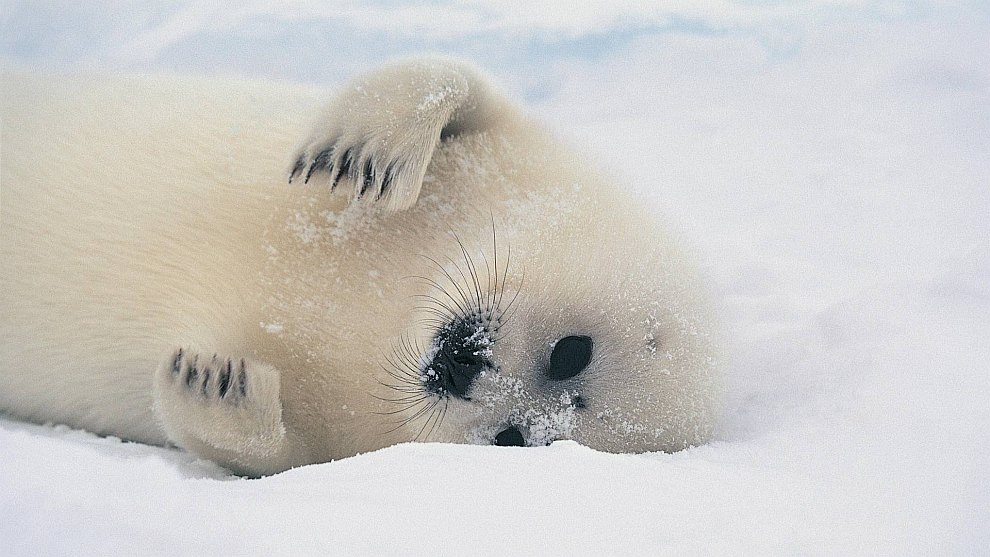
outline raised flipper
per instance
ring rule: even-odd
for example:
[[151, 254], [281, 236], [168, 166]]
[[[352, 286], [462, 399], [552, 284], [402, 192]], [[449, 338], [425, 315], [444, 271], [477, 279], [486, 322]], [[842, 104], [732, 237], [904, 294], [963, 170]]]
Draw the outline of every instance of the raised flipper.
[[464, 63], [440, 58], [397, 63], [354, 81], [330, 105], [326, 115], [296, 157], [289, 174], [289, 181], [329, 183], [332, 189], [343, 179], [353, 183], [355, 199], [371, 199], [393, 211], [409, 208], [417, 200], [428, 164], [438, 143], [448, 136], [488, 129], [502, 121], [511, 110], [501, 94], [495, 91], [477, 71]]
[[237, 473], [255, 476], [273, 473], [307, 461], [283, 423], [278, 371], [270, 366], [247, 359], [206, 355], [185, 349], [179, 349], [157, 369], [154, 381], [155, 408], [169, 438], [175, 444], [206, 459], [221, 463]]

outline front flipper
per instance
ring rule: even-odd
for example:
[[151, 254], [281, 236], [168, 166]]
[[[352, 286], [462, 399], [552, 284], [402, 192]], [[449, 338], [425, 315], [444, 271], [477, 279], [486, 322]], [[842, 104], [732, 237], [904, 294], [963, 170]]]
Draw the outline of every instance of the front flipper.
[[283, 424], [278, 371], [268, 365], [241, 358], [229, 358], [212, 355], [206, 356], [189, 350], [179, 349], [157, 370], [154, 382], [155, 408], [169, 438], [177, 445], [199, 456], [219, 463], [238, 473], [255, 476], [278, 472], [299, 463], [300, 453]]
[[331, 103], [326, 116], [296, 157], [289, 175], [289, 182], [300, 179], [307, 183], [317, 180], [328, 180], [331, 188], [346, 179], [353, 183], [356, 199], [374, 199], [393, 211], [411, 207], [418, 198], [426, 170], [435, 148], [444, 137], [472, 131], [481, 131], [496, 125], [511, 113], [508, 103], [470, 66], [447, 59], [439, 58], [409, 61], [392, 65], [355, 81]]

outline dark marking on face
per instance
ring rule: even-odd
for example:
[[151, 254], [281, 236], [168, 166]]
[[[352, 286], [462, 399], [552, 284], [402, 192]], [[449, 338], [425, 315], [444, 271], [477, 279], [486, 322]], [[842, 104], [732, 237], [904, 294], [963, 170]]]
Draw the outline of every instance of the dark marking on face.
[[482, 343], [485, 337], [483, 326], [472, 320], [458, 319], [443, 328], [436, 334], [434, 341], [437, 350], [431, 362], [423, 372], [423, 381], [427, 390], [442, 396], [449, 394], [465, 400], [470, 400], [467, 394], [474, 380], [483, 369], [493, 367], [486, 355], [488, 347]]

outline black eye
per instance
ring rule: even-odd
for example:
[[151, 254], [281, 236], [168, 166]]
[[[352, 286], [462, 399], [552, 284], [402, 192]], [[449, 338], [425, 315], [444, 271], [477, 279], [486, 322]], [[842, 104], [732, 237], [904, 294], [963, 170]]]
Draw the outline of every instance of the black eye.
[[577, 375], [588, 365], [591, 360], [593, 348], [593, 342], [590, 336], [569, 336], [561, 339], [556, 343], [551, 354], [548, 372], [549, 379], [560, 380], [571, 378]]

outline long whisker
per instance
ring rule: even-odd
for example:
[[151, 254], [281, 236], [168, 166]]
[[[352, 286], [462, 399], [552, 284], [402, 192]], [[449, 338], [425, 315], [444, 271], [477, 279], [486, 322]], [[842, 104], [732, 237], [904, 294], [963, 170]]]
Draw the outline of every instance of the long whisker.
[[[501, 306], [504, 294], [507, 284], [507, 275], [509, 267], [509, 263], [511, 258], [511, 244], [507, 244], [507, 249], [506, 260], [503, 267], [502, 287], [498, 294], [498, 299], [496, 303], [496, 308], [500, 308]], [[518, 294], [518, 288], [517, 291]]]
[[477, 271], [473, 261], [468, 251], [460, 239], [455, 235], [454, 237], [459, 247], [468, 269], [471, 276], [476, 295], [476, 299], [479, 309], [482, 304], [481, 297], [481, 288], [479, 280], [478, 281]]
[[[463, 304], [451, 295], [450, 292], [434, 280], [426, 277], [422, 277], [424, 281], [443, 293], [448, 298], [453, 302], [460, 312], [467, 313], [469, 304]], [[432, 261], [451, 282], [463, 299], [466, 299], [466, 296], [447, 271], [437, 262], [427, 257], [431, 261]]]
[[[472, 282], [465, 273], [461, 266], [449, 256], [444, 257], [456, 271], [464, 283], [460, 284], [444, 269], [444, 272], [461, 297], [465, 305], [471, 307], [476, 304], [468, 291], [473, 289]], [[469, 310], [465, 315], [470, 313]]]
[[[436, 258], [423, 254], [418, 255], [435, 271], [434, 276], [414, 275], [403, 278], [419, 280], [429, 288], [426, 292], [412, 295], [418, 325], [434, 334], [425, 336], [418, 332], [400, 335], [382, 359], [383, 380], [375, 379], [385, 391], [373, 397], [385, 405], [377, 414], [396, 417], [387, 433], [415, 424], [416, 430], [415, 440], [427, 440], [440, 430], [450, 408], [451, 394], [443, 388], [430, 387], [435, 373], [447, 373], [439, 368], [431, 369], [436, 351], [444, 349], [436, 343], [439, 334], [461, 320], [484, 327], [485, 335], [493, 344], [505, 336], [499, 333], [518, 309], [517, 301], [523, 288], [525, 276], [521, 275], [517, 285], [510, 285], [509, 276], [512, 258], [512, 245], [506, 242], [501, 251], [494, 216], [490, 214], [491, 224], [491, 259], [484, 248], [479, 251], [485, 271], [485, 281], [480, 278], [480, 266], [463, 241], [451, 229], [450, 234], [456, 242], [461, 257], [446, 255]], [[431, 338], [427, 347], [421, 345], [426, 338]]]
[[439, 418], [435, 421], [433, 426], [427, 434], [425, 438], [429, 438], [439, 427], [439, 426], [443, 421], [446, 415], [449, 404], [449, 399], [445, 398], [443, 400], [443, 407], [439, 414]]

